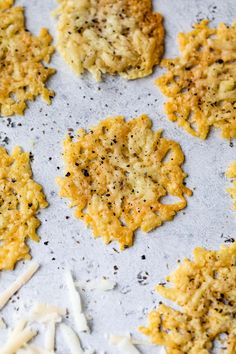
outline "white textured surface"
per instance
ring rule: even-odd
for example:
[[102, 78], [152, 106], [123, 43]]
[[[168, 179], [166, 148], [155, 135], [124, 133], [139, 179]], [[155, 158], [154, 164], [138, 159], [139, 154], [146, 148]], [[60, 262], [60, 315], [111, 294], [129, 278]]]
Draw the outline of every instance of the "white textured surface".
[[[81, 335], [83, 345], [105, 351], [109, 354], [115, 354], [117, 350], [109, 346], [104, 337], [104, 333], [112, 333], [123, 334], [130, 331], [136, 333], [138, 325], [146, 323], [146, 315], [160, 299], [153, 289], [155, 284], [164, 280], [165, 275], [176, 266], [176, 261], [190, 255], [193, 248], [200, 245], [212, 248], [216, 248], [235, 233], [235, 214], [232, 210], [232, 202], [225, 192], [228, 182], [224, 176], [224, 172], [230, 162], [236, 158], [236, 146], [230, 147], [228, 141], [221, 139], [217, 131], [212, 132], [207, 141], [201, 141], [188, 135], [175, 125], [167, 120], [162, 112], [164, 99], [153, 83], [154, 78], [161, 72], [158, 68], [151, 77], [133, 82], [127, 82], [119, 78], [108, 78], [102, 83], [96, 84], [90, 76], [80, 78], [76, 77], [59, 56], [55, 54], [51, 65], [57, 68], [58, 72], [51, 80], [49, 85], [57, 94], [51, 106], [47, 106], [39, 99], [31, 104], [24, 117], [14, 117], [10, 120], [16, 124], [15, 128], [7, 127], [7, 119], [0, 119], [0, 144], [5, 136], [9, 137], [8, 149], [16, 145], [22, 146], [24, 150], [32, 151], [34, 158], [32, 165], [35, 179], [42, 184], [50, 204], [49, 208], [41, 212], [40, 217], [42, 224], [39, 233], [42, 239], [40, 244], [31, 243], [33, 258], [42, 264], [42, 268], [1, 313], [9, 325], [24, 301], [29, 305], [35, 301], [47, 302], [62, 306], [68, 305], [68, 298], [64, 281], [63, 268], [68, 266], [72, 268], [77, 279], [82, 281], [98, 277], [107, 276], [119, 284], [114, 291], [103, 293], [93, 290], [82, 294], [86, 313], [92, 317], [90, 324], [94, 333]], [[123, 114], [129, 119], [145, 112], [153, 119], [154, 128], [164, 128], [164, 135], [180, 142], [186, 156], [185, 170], [189, 175], [187, 182], [188, 186], [194, 189], [194, 196], [188, 200], [188, 207], [172, 221], [148, 234], [138, 233], [133, 247], [121, 253], [114, 251], [119, 249], [115, 243], [105, 247], [101, 239], [95, 240], [84, 224], [73, 217], [73, 211], [67, 208], [67, 201], [59, 199], [54, 179], [59, 174], [63, 174], [61, 155], [61, 142], [67, 132], [67, 128], [89, 127], [109, 115]], [[235, 0], [216, 1], [206, 0], [160, 0], [155, 2], [155, 8], [165, 16], [166, 38], [166, 56], [177, 56], [176, 34], [180, 31], [189, 31], [195, 20], [209, 16], [215, 26], [220, 20], [230, 24], [235, 18], [236, 5]], [[56, 1], [38, 0], [20, 0], [15, 3], [26, 5], [27, 25], [30, 30], [37, 34], [41, 26], [49, 27], [52, 34], [55, 35], [55, 23], [50, 14], [56, 5]], [[0, 288], [4, 289], [23, 270], [20, 263], [15, 272], [3, 272], [0, 276]], [[141, 348], [143, 354], [159, 353], [157, 349], [151, 346]], [[148, 272], [147, 279], [140, 285], [137, 276], [140, 272]], [[59, 353], [64, 354], [68, 352], [59, 338], [57, 345]], [[6, 337], [6, 333], [4, 329], [0, 333], [0, 345]], [[119, 268], [114, 275], [114, 265]], [[45, 240], [49, 242], [48, 246], [44, 245]], [[145, 260], [140, 259], [142, 255], [146, 256]]]

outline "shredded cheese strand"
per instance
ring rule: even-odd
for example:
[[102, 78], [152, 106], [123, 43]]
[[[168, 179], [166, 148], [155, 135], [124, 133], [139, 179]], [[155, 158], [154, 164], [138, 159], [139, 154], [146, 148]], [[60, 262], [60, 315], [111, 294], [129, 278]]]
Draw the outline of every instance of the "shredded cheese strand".
[[84, 351], [82, 350], [79, 338], [72, 328], [63, 323], [60, 326], [60, 328], [62, 332], [62, 334], [69, 348], [71, 354], [84, 354]]
[[15, 354], [17, 351], [19, 349], [24, 345], [28, 343], [31, 339], [37, 335], [37, 331], [34, 330], [29, 327], [27, 327], [23, 329], [23, 331], [17, 333], [17, 335], [15, 335], [14, 330], [11, 336], [8, 339], [6, 343], [2, 349], [1, 350], [1, 354]]
[[68, 287], [70, 302], [71, 302], [72, 312], [75, 321], [76, 329], [79, 333], [80, 332], [84, 331], [88, 333], [89, 329], [86, 318], [82, 310], [81, 300], [80, 296], [79, 291], [76, 290], [75, 284], [70, 271], [67, 271], [65, 274], [67, 289]]
[[39, 268], [39, 264], [34, 262], [31, 262], [31, 263], [27, 270], [22, 274], [1, 294], [0, 295], [0, 310], [6, 305], [9, 300], [23, 285], [27, 283]]
[[48, 327], [45, 336], [45, 349], [50, 352], [53, 352], [55, 348], [55, 341], [56, 329], [56, 325], [54, 321], [50, 321], [48, 324]]

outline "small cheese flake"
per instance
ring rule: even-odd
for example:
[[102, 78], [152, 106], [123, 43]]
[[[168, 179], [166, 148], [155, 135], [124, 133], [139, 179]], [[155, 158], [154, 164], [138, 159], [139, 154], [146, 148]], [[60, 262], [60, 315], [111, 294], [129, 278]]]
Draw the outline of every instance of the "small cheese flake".
[[41, 208], [45, 208], [48, 205], [42, 190], [42, 187], [32, 179], [32, 171], [30, 165], [30, 157], [29, 153], [22, 152], [20, 147], [16, 147], [10, 156], [3, 147], [0, 147], [0, 232], [0, 270], [5, 269], [9, 270], [13, 269], [17, 261], [30, 258], [28, 246], [26, 240], [30, 238], [35, 241], [40, 240], [36, 232], [41, 222], [37, 219], [36, 215]]
[[140, 354], [140, 352], [134, 345], [130, 336], [124, 336], [110, 335], [109, 338], [109, 343], [112, 345], [116, 346], [122, 353], [127, 354]]
[[228, 188], [227, 187], [227, 192], [229, 193], [232, 198], [234, 202], [234, 210], [236, 210], [236, 162], [232, 162], [234, 163], [231, 163], [226, 173], [226, 176], [234, 181], [232, 187]]
[[167, 69], [167, 73], [156, 80], [157, 84], [163, 92], [169, 99], [165, 106], [166, 113], [171, 121], [175, 122], [193, 136], [205, 139], [212, 127], [220, 129], [224, 138], [236, 138], [236, 65], [235, 61], [236, 57], [236, 47], [235, 43], [236, 31], [236, 21], [232, 26], [228, 26], [222, 23], [216, 28], [209, 28], [207, 20], [203, 20], [201, 23], [194, 25], [194, 29], [188, 33], [180, 33], [178, 38], [181, 56], [174, 59], [164, 59], [160, 65]]
[[163, 52], [164, 33], [162, 16], [158, 13], [152, 13], [152, 0], [73, 0], [69, 1], [65, 0], [58, 0], [59, 8], [54, 12], [58, 17], [58, 41], [57, 46], [59, 51], [65, 60], [74, 70], [77, 74], [81, 74], [87, 70], [98, 80], [101, 80], [103, 74], [107, 73], [112, 75], [119, 74], [128, 79], [134, 79], [146, 76], [152, 73], [154, 66], [159, 63]]
[[[182, 210], [187, 204], [186, 195], [191, 195], [191, 191], [185, 186], [184, 182], [186, 175], [183, 170], [184, 155], [179, 144], [175, 142], [162, 137], [160, 131], [155, 132], [151, 129], [152, 123], [148, 116], [144, 115], [126, 122], [121, 116], [104, 120], [87, 132], [82, 129], [78, 130], [78, 141], [73, 141], [69, 136], [64, 143], [65, 178], [57, 178], [60, 189], [60, 196], [69, 198], [71, 202], [70, 206], [76, 207], [75, 215], [91, 227], [95, 237], [102, 237], [106, 245], [114, 240], [119, 242], [121, 249], [125, 249], [133, 244], [134, 232], [140, 227], [144, 232], [148, 232], [161, 225], [166, 221], [172, 220], [178, 211]], [[168, 196], [174, 198], [173, 202], [166, 203], [163, 198]]]
[[116, 282], [112, 281], [109, 279], [103, 277], [103, 278], [100, 279], [97, 284], [97, 289], [102, 291], [106, 291], [113, 290], [115, 288], [116, 284]]
[[0, 0], [0, 51], [1, 55], [0, 60], [0, 115], [4, 116], [8, 116], [16, 114], [23, 114], [27, 105], [27, 101], [32, 101], [40, 94], [49, 105], [54, 94], [54, 92], [48, 89], [45, 83], [50, 76], [55, 73], [54, 69], [47, 67], [44, 63], [48, 64], [54, 49], [51, 45], [52, 38], [46, 28], [42, 28], [38, 37], [32, 35], [29, 31], [25, 29], [24, 11], [23, 7], [17, 7], [13, 6], [14, 1], [8, 0]]
[[236, 284], [236, 242], [229, 247], [222, 246], [219, 251], [211, 251], [201, 248], [194, 249], [194, 257], [193, 261], [186, 258], [174, 273], [167, 277], [167, 281], [174, 285], [168, 288], [162, 285], [157, 286], [157, 291], [166, 298], [173, 301], [184, 310], [176, 310], [164, 304], [160, 305], [157, 310], [152, 311], [149, 315], [149, 323], [148, 327], [140, 327], [141, 332], [150, 337], [154, 344], [164, 345], [168, 354], [175, 353], [189, 353], [193, 354], [206, 353], [210, 352], [214, 346], [214, 342], [223, 334], [227, 334], [224, 344], [226, 354], [235, 354], [236, 346], [236, 339], [235, 335], [236, 329], [235, 315], [236, 307], [236, 298], [235, 294]]
[[28, 282], [39, 268], [39, 264], [34, 262], [31, 262], [27, 270], [22, 274], [4, 291], [0, 294], [0, 310], [4, 307], [12, 296], [24, 285]]
[[78, 331], [79, 332], [84, 331], [88, 333], [89, 329], [86, 318], [83, 312], [82, 311], [81, 298], [78, 289], [76, 290], [75, 284], [72, 275], [70, 271], [67, 271], [65, 274], [66, 283], [69, 293], [70, 302], [72, 310], [72, 314], [75, 322], [77, 332]]

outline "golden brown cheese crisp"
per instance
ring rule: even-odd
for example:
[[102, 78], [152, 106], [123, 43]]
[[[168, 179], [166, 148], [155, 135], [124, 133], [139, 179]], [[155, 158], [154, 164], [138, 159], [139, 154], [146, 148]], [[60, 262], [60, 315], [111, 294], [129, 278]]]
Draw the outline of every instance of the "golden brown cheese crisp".
[[5, 116], [10, 116], [16, 114], [23, 114], [27, 105], [27, 101], [32, 101], [40, 94], [49, 105], [54, 94], [54, 92], [48, 89], [45, 84], [47, 80], [56, 70], [47, 67], [42, 63], [49, 63], [52, 54], [54, 49], [50, 44], [52, 40], [51, 36], [45, 28], [42, 29], [38, 37], [33, 36], [29, 31], [25, 29], [24, 11], [22, 7], [13, 7], [14, 0], [0, 0], [0, 115]]
[[33, 182], [28, 153], [23, 153], [19, 147], [15, 148], [11, 156], [7, 152], [3, 147], [0, 147], [0, 270], [7, 269], [13, 269], [16, 262], [22, 259], [30, 259], [29, 248], [26, 242], [28, 238], [38, 241], [39, 239], [36, 230], [41, 223], [35, 216], [40, 208], [45, 208], [47, 205], [41, 186], [34, 181]]
[[[184, 161], [184, 156], [179, 144], [161, 137], [161, 131], [153, 132], [151, 128], [152, 124], [150, 120], [145, 114], [135, 119], [125, 122], [124, 117], [120, 116], [103, 120], [89, 132], [79, 129], [77, 142], [68, 136], [64, 143], [64, 158], [66, 173], [64, 178], [58, 178], [61, 196], [69, 198], [71, 202], [70, 207], [76, 207], [76, 216], [81, 219], [92, 228], [95, 237], [101, 236], [106, 244], [114, 240], [118, 241], [122, 249], [132, 245], [133, 241], [134, 231], [140, 227], [143, 231], [148, 232], [159, 226], [165, 221], [171, 220], [177, 212], [186, 206], [185, 194], [191, 195], [191, 191], [184, 185], [185, 174], [181, 167]], [[174, 203], [165, 204], [161, 199], [165, 196], [172, 196], [177, 197]]]
[[168, 70], [164, 75], [157, 79], [156, 83], [162, 91], [169, 99], [165, 106], [165, 110], [170, 120], [177, 123], [193, 136], [205, 139], [211, 127], [219, 128], [224, 138], [236, 138], [236, 24], [235, 22], [232, 26], [227, 26], [223, 23], [219, 24], [218, 28], [209, 28], [207, 19], [195, 25], [193, 31], [186, 33], [180, 33], [178, 37], [179, 45], [181, 56], [174, 59], [164, 59], [160, 65]]
[[232, 162], [234, 163], [231, 163], [226, 173], [226, 176], [231, 179], [233, 179], [233, 184], [231, 188], [227, 188], [227, 192], [230, 194], [234, 201], [234, 208], [236, 211], [236, 162]]
[[227, 338], [223, 343], [228, 349], [223, 353], [236, 354], [236, 321], [235, 317], [236, 309], [236, 242], [229, 247], [222, 246], [219, 251], [210, 251], [203, 248], [196, 248], [194, 251], [194, 257], [193, 261], [186, 258], [174, 273], [167, 277], [167, 281], [172, 283], [171, 287], [166, 287], [162, 285], [157, 286], [157, 291], [166, 298], [181, 306], [183, 310], [176, 310], [164, 304], [160, 305], [157, 310], [152, 311], [149, 315], [149, 324], [147, 328], [143, 327], [140, 328], [141, 332], [150, 337], [154, 344], [163, 345], [166, 347], [167, 354], [204, 354], [211, 353], [216, 339], [220, 340], [220, 335], [226, 334]]
[[74, 70], [77, 74], [81, 74], [85, 71], [89, 71], [97, 80], [101, 80], [103, 74], [107, 73], [112, 75], [118, 74], [128, 79], [134, 79], [146, 76], [152, 73], [154, 66], [159, 63], [163, 53], [164, 43], [164, 38], [163, 17], [158, 13], [152, 13], [152, 0], [69, 0], [58, 0], [59, 8], [54, 12], [58, 17], [58, 40], [57, 47], [62, 56], [65, 60]]

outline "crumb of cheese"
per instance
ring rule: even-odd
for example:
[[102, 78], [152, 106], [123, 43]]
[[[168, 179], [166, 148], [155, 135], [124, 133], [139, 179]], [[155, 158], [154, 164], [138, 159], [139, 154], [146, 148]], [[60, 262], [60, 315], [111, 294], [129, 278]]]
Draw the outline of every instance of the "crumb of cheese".
[[47, 205], [41, 186], [34, 181], [33, 182], [28, 153], [23, 153], [19, 147], [15, 148], [11, 156], [7, 152], [3, 147], [0, 147], [0, 270], [5, 269], [13, 269], [16, 262], [22, 259], [30, 259], [29, 248], [26, 242], [28, 237], [38, 242], [38, 237], [36, 230], [41, 223], [35, 216], [40, 208], [45, 208]]
[[235, 335], [236, 329], [235, 313], [236, 307], [236, 242], [229, 247], [222, 246], [219, 251], [212, 251], [197, 247], [194, 251], [194, 257], [193, 261], [186, 258], [174, 273], [167, 277], [167, 281], [173, 284], [170, 288], [162, 285], [157, 286], [157, 291], [166, 298], [181, 306], [183, 310], [176, 310], [164, 304], [160, 305], [157, 310], [152, 311], [149, 315], [149, 323], [147, 328], [143, 327], [140, 328], [141, 332], [151, 337], [152, 343], [166, 346], [167, 354], [181, 354], [188, 353], [190, 354], [209, 353], [213, 350], [214, 342], [221, 334], [226, 334], [227, 338], [224, 344], [227, 348], [226, 354], [235, 354], [236, 350], [236, 339]]
[[226, 173], [226, 176], [231, 179], [233, 179], [233, 183], [232, 187], [228, 188], [227, 187], [227, 192], [230, 194], [234, 201], [234, 208], [236, 211], [236, 162], [232, 162], [234, 163], [231, 163]]
[[27, 105], [27, 101], [32, 101], [40, 94], [49, 105], [54, 94], [54, 92], [48, 89], [45, 84], [47, 80], [56, 70], [47, 67], [42, 63], [48, 63], [54, 50], [50, 44], [52, 40], [51, 36], [45, 28], [41, 29], [40, 33], [38, 37], [33, 36], [29, 31], [25, 29], [24, 11], [22, 7], [17, 7], [13, 6], [14, 0], [0, 0], [0, 116], [10, 116], [16, 114], [23, 114]]
[[159, 63], [163, 52], [164, 33], [162, 16], [158, 13], [152, 13], [152, 0], [70, 0], [58, 0], [60, 6], [55, 12], [58, 18], [58, 41], [57, 46], [59, 51], [65, 60], [74, 70], [77, 74], [81, 74], [87, 70], [92, 73], [96, 80], [101, 80], [102, 74], [108, 73], [112, 75], [119, 74], [127, 79], [135, 79], [151, 74], [154, 66]]
[[[68, 136], [64, 143], [64, 159], [66, 172], [64, 178], [58, 178], [61, 196], [69, 198], [71, 202], [70, 207], [76, 207], [76, 216], [81, 219], [92, 228], [95, 237], [101, 236], [106, 244], [114, 240], [119, 242], [122, 249], [131, 246], [133, 242], [134, 231], [140, 227], [143, 231], [148, 232], [159, 226], [165, 221], [171, 220], [177, 212], [187, 205], [185, 194], [191, 195], [191, 191], [183, 185], [186, 174], [181, 167], [185, 159], [179, 143], [163, 138], [160, 131], [153, 132], [151, 128], [152, 122], [145, 114], [135, 119], [125, 122], [124, 117], [120, 116], [104, 120], [87, 132], [80, 128], [78, 138], [75, 142]], [[172, 196], [177, 198], [173, 203], [166, 204], [161, 199], [166, 196]]]
[[174, 59], [164, 59], [160, 65], [168, 70], [164, 75], [157, 79], [156, 83], [162, 91], [169, 99], [165, 106], [166, 112], [170, 120], [176, 122], [188, 132], [194, 136], [205, 139], [207, 136], [211, 127], [220, 128], [223, 138], [236, 138], [236, 39], [236, 22], [231, 26], [227, 26], [222, 23], [216, 28], [209, 28], [207, 19], [195, 25], [193, 31], [186, 33], [180, 33], [178, 38], [181, 56]]

